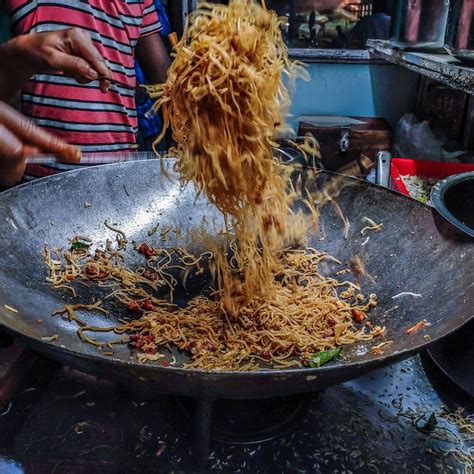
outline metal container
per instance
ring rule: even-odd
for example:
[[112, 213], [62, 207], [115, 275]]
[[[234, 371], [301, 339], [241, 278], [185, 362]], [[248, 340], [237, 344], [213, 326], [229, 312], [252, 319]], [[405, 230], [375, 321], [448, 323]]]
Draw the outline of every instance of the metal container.
[[431, 201], [436, 209], [446, 220], [469, 236], [474, 238], [474, 172], [467, 172], [450, 176], [438, 182], [431, 190]]
[[446, 49], [455, 57], [463, 61], [469, 61], [474, 62], [474, 4], [473, 0], [451, 0], [448, 18], [448, 22], [446, 34]]
[[449, 0], [399, 0], [394, 3], [392, 14], [390, 37], [390, 44], [398, 49], [437, 52], [442, 52], [444, 48], [444, 43], [449, 5]]

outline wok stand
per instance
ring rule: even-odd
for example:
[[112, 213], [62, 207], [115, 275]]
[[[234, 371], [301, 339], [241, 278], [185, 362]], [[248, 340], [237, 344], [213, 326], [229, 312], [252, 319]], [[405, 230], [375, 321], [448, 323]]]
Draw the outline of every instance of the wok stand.
[[209, 457], [211, 438], [212, 417], [214, 401], [209, 399], [198, 399], [195, 403], [194, 428], [194, 451], [197, 462], [202, 467], [206, 466]]
[[301, 421], [308, 411], [311, 400], [315, 398], [315, 393], [257, 401], [253, 400], [222, 400], [200, 399], [194, 401], [194, 453], [197, 463], [201, 466], [206, 466], [209, 458], [210, 447], [213, 441], [234, 445], [252, 445], [263, 442], [267, 442], [283, 436], [294, 429]]

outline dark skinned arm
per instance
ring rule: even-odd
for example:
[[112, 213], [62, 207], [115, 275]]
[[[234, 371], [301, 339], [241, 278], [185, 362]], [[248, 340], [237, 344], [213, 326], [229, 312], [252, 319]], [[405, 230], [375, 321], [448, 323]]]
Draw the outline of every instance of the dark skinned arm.
[[0, 102], [0, 188], [15, 185], [21, 178], [25, 169], [25, 157], [29, 154], [42, 152], [55, 154], [65, 162], [73, 163], [79, 162], [81, 154], [79, 149], [75, 146], [66, 143], [42, 129], [38, 127], [31, 121], [7, 104]]
[[138, 61], [149, 84], [154, 84], [166, 82], [167, 71], [171, 63], [171, 61], [163, 42], [160, 37], [159, 33], [156, 33], [140, 38], [137, 43], [135, 53]]
[[36, 153], [52, 153], [65, 162], [74, 163], [79, 161], [81, 154], [79, 148], [68, 144], [38, 127], [11, 107], [1, 101], [11, 99], [35, 73], [61, 73], [74, 78], [79, 82], [84, 83], [99, 79], [101, 88], [105, 92], [110, 84], [111, 73], [102, 57], [94, 46], [87, 32], [74, 28], [54, 32], [29, 34], [20, 36], [6, 43], [0, 47], [0, 187], [11, 186], [17, 183], [24, 173], [26, 156]]
[[95, 47], [88, 33], [77, 28], [70, 28], [52, 32], [25, 34], [17, 37], [0, 46], [0, 100], [8, 101], [17, 93], [34, 74], [43, 73], [61, 73], [74, 78], [81, 83], [87, 83], [100, 78], [102, 92], [106, 91], [110, 84], [111, 73], [102, 57]]

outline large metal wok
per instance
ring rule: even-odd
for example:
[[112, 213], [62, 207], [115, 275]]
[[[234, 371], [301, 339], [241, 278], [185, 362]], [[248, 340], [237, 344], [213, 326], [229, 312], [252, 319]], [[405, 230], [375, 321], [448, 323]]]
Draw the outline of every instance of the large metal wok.
[[[319, 369], [263, 370], [252, 372], [209, 372], [162, 366], [159, 362], [140, 365], [128, 345], [118, 346], [114, 355], [105, 355], [94, 347], [80, 341], [76, 334], [77, 326], [50, 314], [66, 302], [74, 301], [68, 291], [52, 291], [45, 279], [46, 274], [41, 253], [43, 246], [68, 246], [67, 239], [79, 233], [102, 244], [116, 235], [104, 226], [104, 221], [115, 224], [126, 233], [129, 241], [160, 241], [159, 237], [148, 237], [148, 231], [156, 225], [180, 227], [182, 237], [170, 232], [165, 246], [183, 245], [190, 230], [202, 224], [204, 215], [210, 227], [220, 220], [219, 213], [202, 196], [197, 199], [192, 185], [183, 188], [163, 175], [158, 161], [152, 160], [101, 166], [60, 174], [12, 189], [0, 195], [0, 321], [2, 326], [19, 336], [38, 351], [73, 367], [134, 386], [139, 385], [158, 392], [206, 398], [256, 398], [308, 392], [351, 379], [374, 369], [408, 357], [462, 326], [474, 315], [474, 243], [458, 237], [450, 227], [438, 222], [429, 207], [386, 189], [347, 177], [337, 177], [345, 187], [336, 199], [351, 226], [346, 240], [343, 236], [343, 224], [334, 206], [329, 203], [321, 208], [320, 234], [313, 234], [311, 245], [330, 253], [343, 262], [342, 267], [330, 262], [322, 270], [331, 273], [346, 266], [350, 257], [359, 256], [364, 263], [369, 277], [359, 277], [365, 293], [377, 292], [379, 305], [371, 314], [372, 322], [387, 327], [387, 340], [394, 341], [379, 355], [371, 353], [370, 348], [379, 341], [345, 347], [341, 358]], [[98, 325], [109, 325], [123, 314], [113, 310], [108, 317], [98, 314], [82, 315], [87, 321]], [[338, 176], [322, 171], [315, 179], [310, 179], [305, 185], [314, 191]], [[363, 215], [383, 224], [383, 231], [362, 236]], [[409, 336], [404, 331], [422, 319], [432, 324]], [[127, 251], [127, 263], [133, 266], [143, 262], [130, 245]], [[79, 293], [78, 300], [91, 301], [95, 293]], [[423, 295], [419, 298], [408, 295], [391, 298], [402, 291]], [[58, 333], [59, 339], [53, 342], [41, 339]], [[193, 292], [201, 291], [202, 286], [196, 280]], [[172, 159], [164, 165], [172, 173]], [[177, 354], [179, 363], [187, 359], [185, 355]], [[4, 305], [16, 308], [17, 313], [8, 310]]]

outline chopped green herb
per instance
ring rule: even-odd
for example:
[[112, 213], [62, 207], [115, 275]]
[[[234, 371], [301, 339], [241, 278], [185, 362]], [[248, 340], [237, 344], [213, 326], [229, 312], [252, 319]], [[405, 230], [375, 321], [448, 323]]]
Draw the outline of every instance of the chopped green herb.
[[311, 368], [317, 368], [336, 358], [342, 351], [342, 347], [326, 351], [322, 351], [314, 354], [309, 358], [308, 363]]
[[74, 241], [76, 242], [72, 242], [71, 246], [71, 250], [76, 250], [87, 249], [92, 245], [90, 244], [79, 241]]

